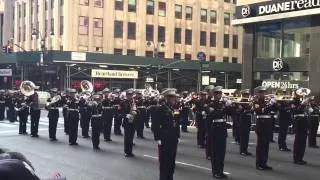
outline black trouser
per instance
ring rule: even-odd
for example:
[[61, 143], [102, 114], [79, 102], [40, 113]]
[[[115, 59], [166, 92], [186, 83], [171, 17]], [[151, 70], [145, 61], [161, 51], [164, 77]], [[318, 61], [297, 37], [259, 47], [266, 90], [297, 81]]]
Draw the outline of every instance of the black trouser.
[[15, 109], [13, 107], [9, 107], [7, 111], [7, 117], [10, 122], [14, 122], [17, 121], [17, 118]]
[[146, 115], [144, 119], [145, 124], [146, 128], [147, 128], [151, 127], [149, 126], [150, 116], [150, 112], [149, 109], [146, 113]]
[[23, 110], [22, 110], [18, 112], [19, 120], [19, 134], [26, 134], [27, 122], [28, 117], [28, 113], [27, 109]]
[[49, 112], [48, 116], [49, 120], [49, 138], [52, 139], [56, 139], [56, 135], [57, 127], [59, 116], [59, 110], [57, 109], [50, 109]]
[[141, 112], [136, 116], [136, 120], [135, 125], [137, 133], [137, 136], [141, 138], [144, 137], [143, 133], [145, 120], [146, 112], [145, 114], [145, 109], [139, 111]]
[[5, 104], [4, 103], [0, 103], [0, 121], [4, 120], [5, 116]]
[[196, 113], [197, 130], [197, 145], [202, 146], [204, 146], [205, 142], [205, 136], [206, 132], [205, 121], [202, 116], [201, 113]]
[[88, 112], [89, 111], [83, 111], [81, 112], [80, 113], [80, 121], [82, 132], [82, 136], [84, 137], [88, 137], [89, 135], [89, 130], [90, 120], [90, 116]]
[[177, 138], [165, 138], [161, 140], [161, 145], [158, 145], [158, 150], [160, 167], [160, 180], [173, 180], [173, 176], [175, 169], [175, 164], [177, 148], [178, 140]]
[[[212, 144], [212, 135], [210, 135], [211, 131], [211, 126], [208, 126], [207, 124], [206, 128], [205, 143], [206, 152], [205, 150], [206, 154], [207, 159], [209, 157], [211, 157], [212, 147], [211, 142]], [[206, 121], [208, 120], [207, 118]]]
[[291, 119], [290, 115], [281, 115], [280, 113], [279, 118], [279, 130], [278, 141], [279, 149], [287, 149], [286, 139], [288, 131], [288, 130], [290, 123], [290, 119]]
[[270, 136], [269, 140], [272, 141], [273, 141], [274, 134], [273, 133], [275, 125], [275, 119], [273, 115], [271, 119], [272, 124], [272, 128], [269, 135]]
[[210, 129], [209, 136], [212, 136], [210, 137], [211, 143], [210, 142], [211, 148], [211, 159], [212, 171], [213, 175], [217, 174], [219, 175], [223, 174], [224, 164], [225, 155], [226, 151], [227, 128], [227, 126], [225, 122], [213, 123]]
[[95, 148], [99, 147], [100, 140], [100, 136], [102, 129], [103, 124], [101, 114], [100, 116], [94, 115], [92, 115], [91, 119], [92, 135], [92, 140], [93, 148]]
[[117, 113], [116, 115], [115, 113], [114, 120], [114, 134], [120, 135], [121, 133], [122, 118], [122, 115]]
[[270, 118], [257, 118], [256, 125], [257, 142], [256, 151], [256, 166], [263, 167], [264, 167], [267, 165], [269, 150], [270, 135], [270, 131], [272, 131], [272, 119]]
[[106, 140], [110, 140], [111, 138], [111, 130], [112, 126], [113, 114], [112, 110], [105, 110], [103, 113], [102, 117], [103, 121], [103, 129], [104, 139]]
[[124, 130], [124, 152], [127, 154], [132, 154], [133, 141], [135, 132], [135, 124], [133, 123], [129, 123], [127, 118], [126, 120], [125, 118], [124, 122], [126, 123], [123, 124]]
[[246, 114], [242, 114], [241, 118], [240, 119], [240, 153], [244, 153], [248, 152], [248, 147], [250, 134], [251, 122], [251, 115]]
[[234, 115], [230, 117], [232, 117], [233, 124], [232, 129], [233, 127], [233, 136], [235, 140], [235, 142], [238, 142], [239, 144], [240, 140], [240, 120], [238, 115]]
[[69, 130], [69, 143], [71, 144], [75, 144], [77, 140], [78, 133], [79, 119], [79, 112], [77, 111], [69, 111], [68, 114]]
[[31, 135], [35, 136], [38, 135], [38, 129], [40, 117], [40, 109], [35, 109], [34, 111], [32, 108], [30, 112], [31, 116]]
[[68, 116], [68, 108], [67, 107], [63, 107], [63, 111], [64, 125], [64, 131], [67, 135], [69, 133], [69, 129]]
[[183, 113], [182, 111], [180, 121], [181, 125], [181, 129], [184, 133], [185, 132], [187, 131], [188, 121], [188, 115], [189, 111], [185, 110], [183, 110]]
[[309, 118], [309, 128], [308, 141], [309, 146], [315, 146], [317, 145], [316, 140], [317, 134], [319, 123], [319, 116], [315, 115], [311, 115]]
[[296, 117], [294, 120], [295, 126], [294, 124], [295, 129], [294, 130], [295, 134], [294, 147], [293, 152], [293, 156], [294, 162], [302, 161], [303, 159], [306, 147], [307, 133], [308, 128], [308, 124], [307, 117]]

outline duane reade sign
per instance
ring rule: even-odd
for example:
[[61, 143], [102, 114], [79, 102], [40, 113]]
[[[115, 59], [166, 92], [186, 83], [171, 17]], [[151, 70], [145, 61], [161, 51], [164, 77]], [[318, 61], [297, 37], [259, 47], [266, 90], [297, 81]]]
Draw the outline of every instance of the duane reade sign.
[[138, 79], [138, 71], [128, 71], [112, 70], [94, 69], [92, 69], [91, 76], [91, 77], [98, 78], [106, 78], [127, 79]]
[[300, 85], [292, 83], [288, 81], [262, 81], [262, 86], [268, 88], [283, 89], [298, 89]]
[[295, 11], [320, 7], [320, 0], [291, 0], [293, 1], [289, 1], [274, 3], [275, 4], [262, 5], [258, 7], [258, 15], [263, 15], [279, 13], [293, 11]]

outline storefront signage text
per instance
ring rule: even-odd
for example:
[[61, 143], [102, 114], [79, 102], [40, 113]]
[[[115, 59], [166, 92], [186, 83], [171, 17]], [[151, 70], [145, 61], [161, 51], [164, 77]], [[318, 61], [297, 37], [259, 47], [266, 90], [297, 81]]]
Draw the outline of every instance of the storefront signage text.
[[109, 78], [126, 79], [138, 79], [138, 71], [128, 71], [112, 70], [94, 69], [92, 69], [91, 76], [91, 77], [98, 78]]
[[12, 69], [0, 69], [0, 76], [12, 76]]
[[72, 52], [71, 55], [71, 60], [76, 61], [86, 61], [86, 53], [78, 52]]
[[269, 88], [280, 89], [295, 89], [299, 88], [299, 84], [295, 84], [288, 81], [262, 81], [262, 86]]

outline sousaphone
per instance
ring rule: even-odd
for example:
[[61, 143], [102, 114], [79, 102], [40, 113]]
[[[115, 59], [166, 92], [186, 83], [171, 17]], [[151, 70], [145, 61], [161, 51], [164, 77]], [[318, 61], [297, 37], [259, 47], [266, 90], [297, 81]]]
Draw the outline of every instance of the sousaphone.
[[38, 89], [38, 85], [37, 87], [32, 81], [23, 81], [20, 86], [20, 90], [22, 94], [28, 97], [29, 96], [33, 95], [35, 93], [35, 89]]

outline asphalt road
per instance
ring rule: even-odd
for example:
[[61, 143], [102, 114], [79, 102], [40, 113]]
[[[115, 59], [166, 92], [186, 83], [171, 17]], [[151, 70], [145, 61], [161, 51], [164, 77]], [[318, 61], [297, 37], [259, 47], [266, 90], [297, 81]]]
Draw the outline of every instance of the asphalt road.
[[[10, 124], [8, 121], [0, 122], [0, 147], [2, 147], [21, 152], [27, 156], [36, 168], [37, 174], [41, 177], [51, 177], [56, 171], [66, 175], [68, 180], [158, 180], [158, 174], [157, 147], [153, 140], [153, 136], [149, 129], [145, 130], [146, 140], [135, 139], [135, 146], [133, 151], [136, 157], [127, 159], [123, 155], [123, 136], [112, 136], [113, 142], [107, 143], [102, 140], [100, 146], [102, 150], [98, 151], [93, 150], [91, 140], [81, 138], [79, 130], [78, 146], [68, 146], [68, 138], [63, 132], [63, 122], [61, 118], [59, 122], [57, 136], [58, 142], [50, 142], [48, 138], [48, 120], [43, 112], [40, 122], [39, 133], [40, 138], [32, 138], [28, 136], [18, 135], [18, 123]], [[239, 146], [233, 143], [233, 139], [229, 133], [226, 158], [225, 163], [225, 170], [229, 175], [229, 179], [246, 180], [287, 180], [309, 180], [320, 179], [320, 149], [313, 149], [307, 148], [305, 159], [309, 164], [305, 166], [292, 164], [292, 153], [279, 152], [276, 143], [270, 145], [269, 164], [275, 169], [272, 171], [259, 171], [255, 169], [255, 157], [244, 157], [239, 155]], [[204, 150], [196, 148], [196, 129], [190, 128], [190, 133], [183, 133], [178, 147], [177, 162], [176, 170], [174, 176], [174, 180], [208, 180], [212, 178], [210, 161], [205, 160], [205, 155]], [[255, 135], [252, 131], [249, 150], [255, 154]], [[292, 147], [294, 137], [291, 134], [288, 138], [288, 146]], [[277, 134], [274, 135], [276, 140]]]

